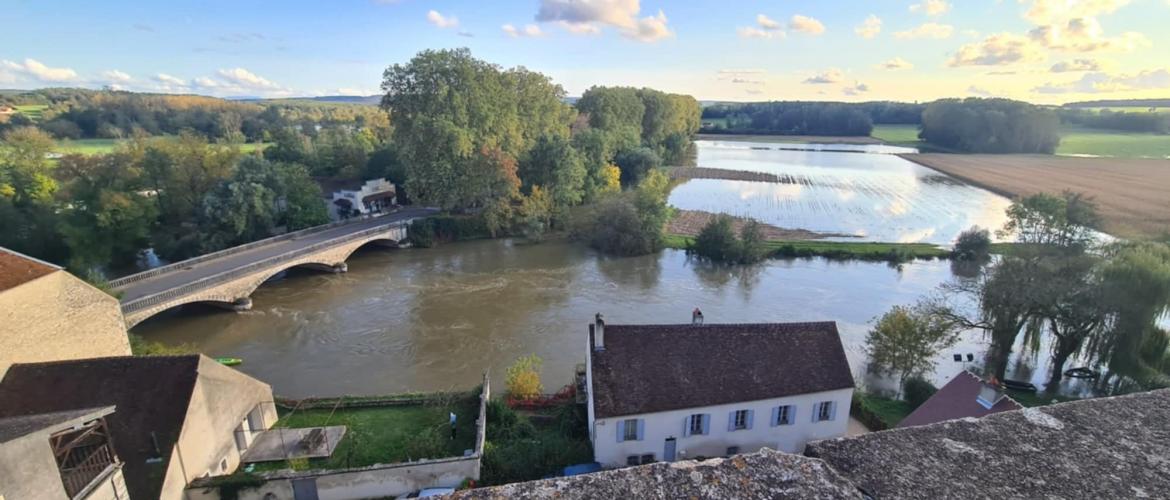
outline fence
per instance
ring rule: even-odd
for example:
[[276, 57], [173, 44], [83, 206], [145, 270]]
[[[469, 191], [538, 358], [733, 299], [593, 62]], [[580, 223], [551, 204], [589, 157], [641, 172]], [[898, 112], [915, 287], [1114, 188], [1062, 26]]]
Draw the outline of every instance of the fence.
[[195, 280], [187, 284], [168, 290], [154, 294], [148, 295], [122, 303], [122, 310], [124, 314], [133, 312], [165, 302], [184, 295], [235, 279], [237, 276], [272, 267], [281, 263], [291, 261], [312, 253], [344, 243], [387, 231], [395, 228], [406, 227], [416, 219], [412, 218], [346, 235], [333, 240], [321, 242], [298, 249], [282, 255], [275, 256], [240, 267]]

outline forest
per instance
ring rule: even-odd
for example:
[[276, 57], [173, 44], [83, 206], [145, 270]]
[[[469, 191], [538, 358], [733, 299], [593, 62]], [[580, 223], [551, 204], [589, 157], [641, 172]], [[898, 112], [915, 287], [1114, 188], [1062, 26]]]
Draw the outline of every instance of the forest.
[[[382, 107], [285, 101], [263, 105], [195, 96], [164, 96], [99, 91], [49, 90], [3, 97], [13, 103], [49, 102], [38, 121], [8, 120], [0, 134], [0, 245], [68, 267], [73, 273], [98, 280], [132, 267], [146, 249], [171, 262], [328, 221], [321, 181], [386, 177], [401, 187], [400, 198], [477, 219], [494, 235], [519, 234], [538, 239], [548, 229], [568, 230], [571, 220], [582, 226], [596, 220], [580, 214], [631, 214], [632, 226], [614, 225], [624, 242], [614, 252], [648, 252], [661, 246], [661, 231], [642, 231], [666, 222], [666, 180], [655, 168], [684, 158], [699, 127], [700, 108], [694, 98], [648, 89], [593, 87], [573, 106], [565, 103], [565, 91], [544, 75], [521, 68], [506, 69], [474, 58], [467, 49], [421, 52], [409, 62], [386, 68]], [[57, 138], [93, 136], [123, 138], [110, 154], [55, 154]], [[241, 153], [240, 142], [259, 140], [267, 145], [253, 154]], [[439, 85], [416, 86], [416, 81], [443, 82]]]

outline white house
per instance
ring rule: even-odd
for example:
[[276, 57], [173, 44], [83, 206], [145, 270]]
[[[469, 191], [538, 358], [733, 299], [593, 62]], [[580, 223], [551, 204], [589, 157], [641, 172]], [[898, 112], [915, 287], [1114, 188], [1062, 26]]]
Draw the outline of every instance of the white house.
[[854, 382], [835, 323], [632, 325], [606, 325], [599, 315], [588, 331], [586, 372], [588, 423], [596, 461], [608, 468], [653, 462], [723, 456], [756, 451], [764, 447], [800, 454], [809, 441], [845, 436]]
[[332, 192], [329, 207], [330, 215], [332, 220], [338, 220], [345, 217], [370, 214], [391, 208], [396, 202], [396, 189], [394, 184], [383, 178], [368, 180], [360, 184], [355, 183], [337, 186]]

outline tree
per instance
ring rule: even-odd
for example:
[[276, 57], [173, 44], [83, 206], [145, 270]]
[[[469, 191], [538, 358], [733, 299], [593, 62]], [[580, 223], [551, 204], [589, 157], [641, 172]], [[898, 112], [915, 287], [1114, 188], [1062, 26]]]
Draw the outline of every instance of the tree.
[[1095, 207], [1091, 200], [1078, 193], [1066, 191], [1060, 196], [1044, 193], [1040, 193], [1019, 199], [1013, 202], [1006, 211], [1008, 220], [1000, 234], [1004, 237], [1014, 234], [1020, 243], [1062, 248], [1078, 251], [1088, 247], [1095, 239], [1094, 228], [1098, 227], [1100, 220]]
[[204, 235], [204, 251], [213, 251], [263, 238], [271, 234], [278, 221], [278, 207], [280, 176], [273, 163], [254, 157], [247, 157], [239, 163], [231, 180], [223, 183], [205, 197], [202, 203], [200, 222]]
[[529, 194], [523, 198], [521, 207], [519, 211], [521, 230], [528, 239], [536, 241], [541, 240], [545, 232], [550, 226], [554, 208], [554, 201], [547, 191], [538, 186], [534, 186]]
[[587, 172], [580, 156], [566, 137], [557, 136], [542, 136], [528, 153], [524, 161], [520, 165], [519, 176], [530, 192], [536, 186], [544, 187], [554, 206], [559, 210], [581, 203], [584, 197]]
[[873, 367], [882, 372], [898, 376], [899, 386], [911, 376], [920, 375], [934, 367], [934, 359], [938, 352], [951, 346], [957, 341], [960, 330], [955, 322], [945, 317], [933, 314], [928, 308], [895, 306], [878, 320], [874, 328], [870, 331], [866, 340], [866, 349]]
[[1096, 341], [1093, 346], [1093, 351], [1115, 371], [1144, 379], [1155, 363], [1160, 363], [1166, 354], [1166, 336], [1157, 324], [1170, 307], [1170, 244], [1150, 242], [1120, 242], [1105, 249], [1106, 262], [1102, 265], [1103, 294], [1117, 314], [1106, 335]]
[[991, 244], [990, 231], [976, 226], [962, 232], [958, 237], [952, 251], [953, 257], [960, 260], [982, 262], [988, 259], [990, 255]]
[[109, 264], [125, 265], [133, 262], [141, 249], [149, 247], [150, 232], [157, 216], [155, 203], [143, 194], [142, 171], [134, 153], [124, 148], [114, 154], [89, 156], [67, 155], [59, 160], [56, 174], [66, 181], [63, 193], [69, 201], [68, 208], [64, 210], [61, 231], [71, 255], [69, 265], [80, 272], [103, 268]]
[[968, 98], [964, 99], [941, 99], [928, 104], [922, 114], [921, 138], [933, 144], [970, 153], [1036, 153], [1051, 154], [1059, 143], [1059, 120], [1054, 112], [1024, 102], [1001, 99]]
[[532, 354], [518, 358], [511, 366], [506, 369], [506, 387], [510, 398], [522, 400], [533, 399], [540, 396], [544, 390], [540, 380], [540, 370], [543, 362], [538, 356]]
[[640, 147], [621, 151], [615, 157], [615, 162], [620, 169], [621, 173], [621, 180], [623, 184], [631, 185], [636, 184], [649, 172], [663, 165], [661, 159], [652, 149], [645, 147]]
[[303, 165], [293, 164], [278, 164], [281, 192], [280, 192], [283, 210], [281, 221], [288, 231], [293, 231], [328, 223], [329, 219], [328, 211], [322, 201], [323, 197], [320, 186], [310, 178], [308, 171]]
[[696, 237], [690, 250], [701, 257], [714, 261], [738, 264], [748, 264], [757, 262], [765, 256], [761, 226], [755, 219], [750, 219], [742, 224], [738, 236], [735, 231], [733, 218], [727, 215], [719, 214], [714, 217], [704, 226]]
[[4, 135], [3, 145], [0, 149], [0, 195], [9, 198], [15, 205], [24, 206], [35, 204], [45, 205], [51, 203], [58, 186], [51, 176], [52, 166], [47, 158], [55, 147], [55, 143], [49, 135], [33, 127], [11, 129]]
[[1047, 389], [1054, 392], [1063, 376], [1065, 363], [1072, 356], [1080, 352], [1090, 336], [1101, 333], [1111, 316], [1111, 309], [1101, 282], [1098, 266], [1100, 258], [1090, 255], [1073, 255], [1047, 258], [1041, 265], [1043, 273], [1048, 275], [1037, 282], [1042, 288], [1038, 315], [1046, 320], [1049, 332], [1054, 338], [1051, 344], [1052, 368]]

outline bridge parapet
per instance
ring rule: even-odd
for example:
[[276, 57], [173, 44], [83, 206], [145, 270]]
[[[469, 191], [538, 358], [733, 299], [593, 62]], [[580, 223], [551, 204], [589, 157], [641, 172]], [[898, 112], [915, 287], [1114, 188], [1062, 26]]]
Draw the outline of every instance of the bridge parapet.
[[233, 303], [250, 295], [253, 290], [277, 272], [295, 266], [313, 264], [329, 266], [344, 265], [344, 261], [353, 251], [371, 241], [386, 239], [398, 241], [405, 239], [407, 228], [414, 218], [367, 229], [303, 247], [291, 251], [198, 279], [177, 287], [123, 302], [122, 309], [128, 327], [132, 327], [143, 320], [166, 309], [190, 302], [206, 302]]
[[[348, 219], [350, 220], [339, 221], [291, 232], [206, 254], [189, 259], [158, 267], [121, 278], [109, 281], [109, 286], [113, 288], [120, 288], [132, 283], [140, 281], [194, 265], [257, 248], [276, 242], [294, 239], [345, 225], [365, 221], [369, 219]], [[378, 214], [377, 217], [393, 214], [392, 213]]]

